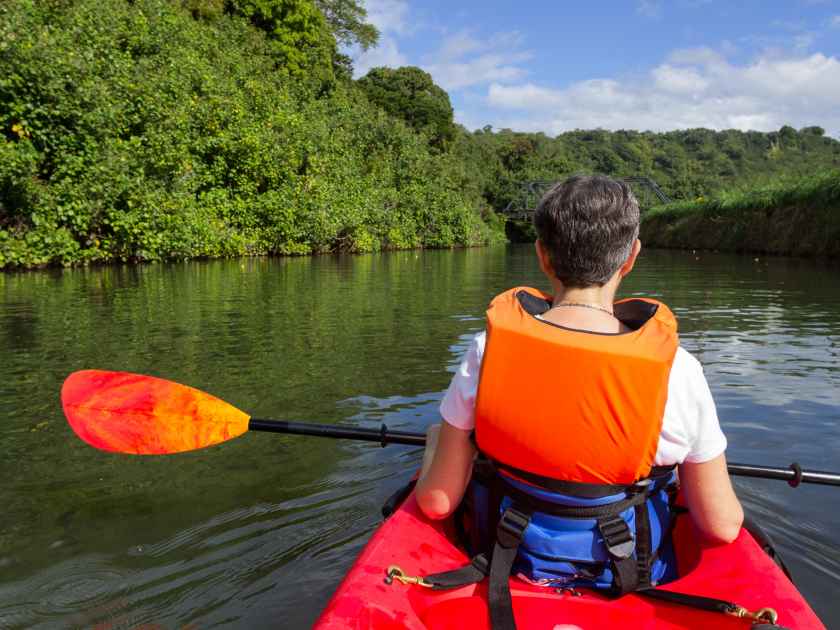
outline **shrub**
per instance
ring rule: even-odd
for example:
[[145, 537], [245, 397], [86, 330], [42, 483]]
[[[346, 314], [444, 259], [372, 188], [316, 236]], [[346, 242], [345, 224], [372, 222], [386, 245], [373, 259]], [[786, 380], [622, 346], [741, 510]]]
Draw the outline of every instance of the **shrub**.
[[[213, 10], [217, 2], [152, 0], [85, 0], [65, 1], [10, 0], [0, 4], [0, 254], [0, 267], [262, 254], [296, 254], [342, 250], [365, 251], [382, 248], [479, 244], [494, 237], [479, 216], [480, 199], [475, 191], [466, 192], [452, 157], [429, 150], [428, 138], [369, 102], [351, 82], [335, 81], [325, 92], [323, 82], [302, 79], [329, 72], [329, 58], [280, 56], [276, 44], [293, 42], [279, 35], [304, 0], [236, 2], [238, 15]], [[324, 19], [315, 17], [299, 28], [323, 37]]]

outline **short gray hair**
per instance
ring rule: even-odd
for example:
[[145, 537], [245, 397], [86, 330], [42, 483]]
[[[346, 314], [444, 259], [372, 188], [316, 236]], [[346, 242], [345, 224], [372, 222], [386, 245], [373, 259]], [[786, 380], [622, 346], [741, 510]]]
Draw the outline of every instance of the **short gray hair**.
[[628, 258], [639, 233], [640, 212], [637, 200], [626, 183], [601, 175], [589, 176], [577, 175], [556, 184], [545, 193], [536, 208], [533, 221], [539, 238], [549, 255], [555, 273], [564, 286], [578, 288], [604, 285]]

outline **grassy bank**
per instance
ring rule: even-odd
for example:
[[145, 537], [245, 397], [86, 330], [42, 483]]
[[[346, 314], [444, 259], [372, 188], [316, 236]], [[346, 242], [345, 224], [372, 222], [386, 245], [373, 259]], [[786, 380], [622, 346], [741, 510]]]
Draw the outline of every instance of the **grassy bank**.
[[832, 170], [801, 178], [781, 180], [751, 189], [722, 192], [711, 198], [677, 202], [653, 208], [643, 215], [641, 237], [646, 246], [669, 248], [717, 250], [803, 256], [819, 256], [840, 257], [840, 170]]

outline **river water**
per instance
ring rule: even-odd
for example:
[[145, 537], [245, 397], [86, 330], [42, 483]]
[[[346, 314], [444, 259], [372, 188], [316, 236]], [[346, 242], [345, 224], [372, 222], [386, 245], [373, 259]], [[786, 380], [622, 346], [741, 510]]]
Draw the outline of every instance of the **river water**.
[[[145, 458], [100, 453], [78, 441], [63, 420], [58, 399], [61, 382], [71, 371], [94, 367], [152, 374], [200, 387], [258, 416], [417, 430], [436, 420], [438, 402], [471, 335], [482, 328], [485, 303], [500, 290], [523, 283], [544, 288], [528, 245], [455, 251], [404, 252], [350, 257], [263, 259], [0, 274], [0, 628], [117, 628], [308, 627], [379, 520], [381, 501], [408, 479], [420, 460], [419, 449], [251, 433], [219, 447], [176, 456]], [[729, 460], [783, 466], [795, 460], [807, 468], [840, 469], [840, 267], [810, 261], [703, 253], [645, 251], [621, 295], [647, 294], [667, 301], [680, 319], [682, 344], [703, 362], [729, 440]], [[829, 627], [840, 627], [840, 489], [809, 486], [792, 489], [781, 481], [737, 480], [738, 495], [776, 540], [802, 591]]]

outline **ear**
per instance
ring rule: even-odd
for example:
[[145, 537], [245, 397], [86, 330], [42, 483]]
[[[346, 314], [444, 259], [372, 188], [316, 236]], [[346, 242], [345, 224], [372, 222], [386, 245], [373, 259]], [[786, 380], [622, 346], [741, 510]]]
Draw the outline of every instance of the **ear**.
[[535, 242], [535, 249], [541, 271], [551, 280], [555, 277], [555, 273], [551, 261], [549, 253], [539, 238]]
[[634, 266], [637, 258], [641, 250], [641, 240], [636, 239], [631, 249], [630, 254], [619, 270], [619, 276], [622, 278], [631, 272]]

